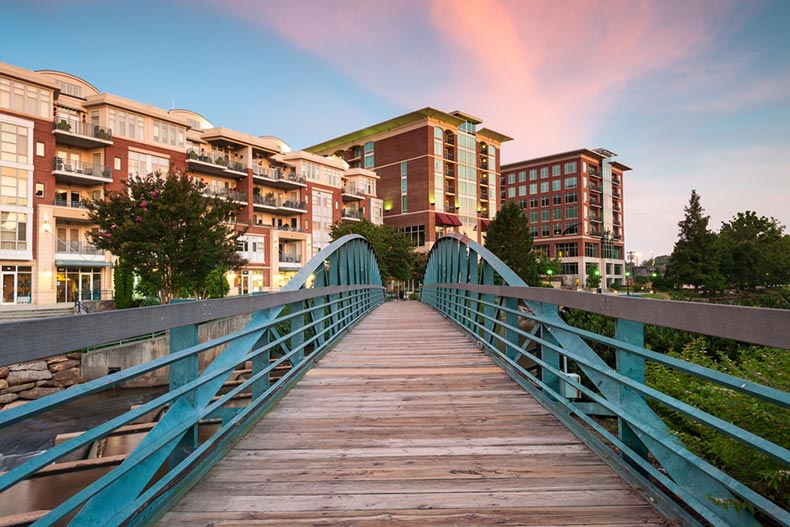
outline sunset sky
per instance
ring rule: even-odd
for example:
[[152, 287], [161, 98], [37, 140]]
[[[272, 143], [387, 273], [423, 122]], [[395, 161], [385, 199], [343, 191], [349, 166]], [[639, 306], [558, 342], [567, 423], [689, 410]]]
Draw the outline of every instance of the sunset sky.
[[195, 110], [217, 125], [256, 135], [276, 135], [296, 150], [425, 106], [462, 111], [482, 118], [485, 126], [516, 138], [502, 147], [504, 163], [585, 147], [604, 147], [618, 153], [620, 161], [634, 168], [625, 178], [626, 248], [647, 257], [671, 252], [691, 189], [697, 190], [715, 228], [739, 211], [752, 210], [786, 224], [790, 221], [790, 1], [491, 0], [478, 2], [462, 0], [276, 0], [134, 1], [0, 0], [0, 61], [29, 69], [56, 69], [80, 76], [100, 90], [168, 109], [174, 107]]

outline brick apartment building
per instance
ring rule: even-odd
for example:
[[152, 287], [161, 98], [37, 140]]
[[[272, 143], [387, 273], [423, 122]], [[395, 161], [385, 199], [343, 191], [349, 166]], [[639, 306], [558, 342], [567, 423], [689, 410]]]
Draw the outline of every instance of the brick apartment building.
[[380, 224], [383, 220], [383, 206], [377, 195], [378, 176], [371, 170], [359, 167], [351, 169], [343, 160], [293, 151], [280, 139], [270, 136], [259, 137], [216, 126], [197, 113], [185, 110], [166, 110], [99, 91], [86, 80], [58, 71], [32, 71], [0, 62], [0, 279], [2, 304], [71, 302], [112, 296], [112, 255], [89, 245], [85, 234], [92, 229], [83, 202], [120, 188], [129, 175], [183, 169], [207, 183], [207, 191], [238, 203], [243, 207], [236, 222], [249, 230], [237, 248], [250, 263], [238, 273], [229, 273], [230, 295], [277, 290], [316, 252], [329, 242], [329, 226], [336, 221], [359, 221], [363, 217]]
[[423, 108], [324, 142], [305, 149], [316, 154], [344, 159], [353, 168], [374, 170], [379, 177], [378, 197], [383, 200], [384, 223], [401, 229], [411, 237], [418, 251], [428, 251], [439, 236], [446, 232], [460, 232], [480, 242], [490, 220], [496, 215], [501, 144], [512, 138], [486, 128], [478, 128], [482, 120], [458, 111], [447, 113], [431, 108]]
[[527, 215], [535, 249], [542, 251], [552, 258], [560, 256], [563, 268], [559, 277], [566, 288], [585, 287], [587, 276], [597, 267], [601, 274], [601, 286], [606, 287], [616, 283], [625, 284], [623, 173], [632, 169], [612, 159], [617, 155], [605, 149], [581, 149], [502, 165], [500, 196], [501, 202], [516, 201]]

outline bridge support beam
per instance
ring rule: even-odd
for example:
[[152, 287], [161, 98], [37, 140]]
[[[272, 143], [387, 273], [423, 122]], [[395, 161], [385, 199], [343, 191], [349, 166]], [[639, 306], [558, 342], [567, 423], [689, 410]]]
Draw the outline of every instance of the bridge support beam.
[[[169, 390], [171, 391], [197, 379], [199, 368], [198, 354], [193, 354], [172, 364], [169, 369]], [[169, 352], [173, 354], [198, 344], [198, 328], [195, 324], [170, 329], [169, 339]], [[176, 466], [196, 448], [198, 443], [198, 426], [196, 423], [183, 437], [169, 456], [169, 464], [171, 468]], [[196, 393], [193, 391], [184, 395], [184, 402], [196, 409]]]
[[[643, 385], [646, 383], [645, 370], [645, 359], [621, 349], [616, 349], [616, 368], [619, 373]], [[644, 348], [644, 324], [622, 319], [615, 319], [615, 338], [625, 343]], [[629, 425], [618, 417], [618, 433], [621, 440], [643, 458], [648, 459], [648, 449]], [[635, 392], [626, 386], [621, 384], [620, 391], [620, 404], [625, 408], [629, 408], [629, 399], [634, 398], [640, 399], [640, 403], [644, 400], [644, 396]]]

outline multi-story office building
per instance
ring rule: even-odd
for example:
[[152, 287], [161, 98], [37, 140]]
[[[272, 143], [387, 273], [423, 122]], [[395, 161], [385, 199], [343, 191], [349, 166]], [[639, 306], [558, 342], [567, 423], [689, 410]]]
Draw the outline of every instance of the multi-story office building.
[[383, 200], [383, 218], [385, 224], [394, 226], [411, 236], [418, 251], [428, 251], [440, 234], [450, 231], [460, 232], [481, 242], [489, 221], [496, 215], [501, 144], [511, 138], [486, 128], [478, 128], [482, 120], [458, 111], [447, 113], [431, 108], [424, 108], [309, 147], [308, 151], [327, 156], [333, 155], [346, 161], [353, 168], [374, 170], [378, 176], [378, 197]]
[[561, 257], [562, 269], [559, 277], [565, 287], [585, 287], [587, 276], [597, 268], [601, 274], [601, 285], [607, 287], [615, 283], [623, 284], [625, 280], [623, 174], [632, 168], [613, 160], [616, 154], [605, 149], [581, 149], [508, 164], [502, 167], [500, 198], [502, 202], [516, 201], [526, 213], [535, 248], [552, 258]]
[[232, 295], [279, 289], [319, 249], [327, 244], [329, 228], [334, 221], [358, 221], [362, 216], [381, 224], [382, 204], [376, 197], [377, 176], [372, 170], [351, 169], [342, 160], [293, 151], [281, 140], [270, 136], [258, 137], [215, 126], [195, 112], [180, 110], [168, 111], [100, 91], [83, 79], [57, 71], [30, 71], [0, 62], [0, 280], [3, 304], [72, 302], [77, 299], [96, 299], [111, 296], [113, 256], [90, 245], [85, 234], [95, 227], [89, 220], [83, 202], [123, 188], [122, 181], [133, 175], [184, 169], [207, 183], [206, 191], [236, 202], [242, 207], [236, 223], [248, 229], [238, 249], [249, 262], [241, 272], [228, 274]]

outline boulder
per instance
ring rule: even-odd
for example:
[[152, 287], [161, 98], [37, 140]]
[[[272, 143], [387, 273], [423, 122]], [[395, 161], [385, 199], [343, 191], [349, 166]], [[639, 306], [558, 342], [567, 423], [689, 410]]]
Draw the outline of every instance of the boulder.
[[8, 367], [0, 367], [0, 378], [6, 378], [10, 371]]
[[81, 361], [70, 359], [58, 363], [50, 364], [49, 369], [52, 373], [54, 373], [73, 368], [80, 365]]
[[26, 391], [21, 392], [18, 394], [20, 398], [30, 400], [39, 399], [52, 394], [62, 391], [62, 388], [56, 387], [36, 387]]
[[6, 390], [6, 392], [11, 393], [16, 393], [34, 388], [37, 384], [35, 382], [32, 382], [14, 386], [10, 386]]
[[51, 357], [47, 359], [46, 360], [47, 364], [51, 366], [53, 364], [64, 362], [68, 360], [70, 360], [64, 355], [59, 355], [57, 356]]
[[5, 379], [0, 379], [0, 391], [7, 389], [9, 386], [8, 381]]
[[15, 393], [10, 393], [6, 394], [0, 395], [0, 405], [3, 405], [11, 402], [14, 401], [20, 397]]
[[71, 369], [60, 371], [56, 373], [52, 376], [52, 380], [58, 382], [68, 381], [73, 380], [77, 380], [77, 382], [84, 382], [80, 375], [80, 368], [71, 368]]
[[67, 353], [66, 356], [68, 359], [77, 360], [81, 360], [84, 354], [81, 352], [76, 352], [72, 353]]
[[47, 370], [47, 363], [43, 360], [27, 362], [11, 365], [9, 366], [10, 372], [31, 370], [34, 371], [40, 371]]
[[24, 370], [16, 371], [12, 369], [7, 378], [8, 384], [11, 386], [19, 385], [37, 381], [52, 378], [52, 373], [46, 368], [43, 370]]

